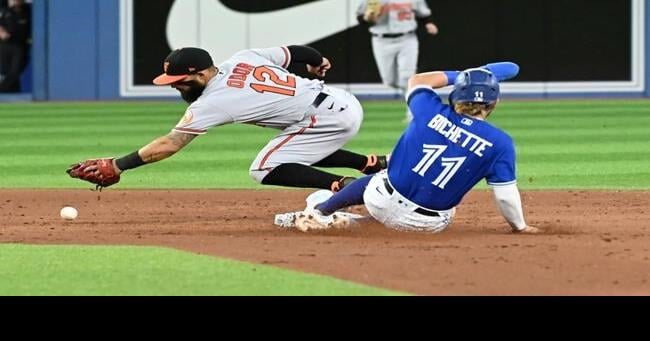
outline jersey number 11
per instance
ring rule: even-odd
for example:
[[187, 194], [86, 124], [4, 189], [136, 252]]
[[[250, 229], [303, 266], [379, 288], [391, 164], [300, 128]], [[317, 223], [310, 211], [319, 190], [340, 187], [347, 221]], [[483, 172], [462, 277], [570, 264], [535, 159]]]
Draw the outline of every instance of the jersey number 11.
[[[432, 183], [435, 186], [444, 189], [446, 185], [459, 169], [467, 157], [441, 157], [441, 164], [444, 168], [438, 176]], [[416, 166], [411, 170], [422, 176], [424, 176], [431, 166], [441, 155], [448, 147], [445, 145], [432, 145], [424, 144], [423, 147], [424, 156]]]

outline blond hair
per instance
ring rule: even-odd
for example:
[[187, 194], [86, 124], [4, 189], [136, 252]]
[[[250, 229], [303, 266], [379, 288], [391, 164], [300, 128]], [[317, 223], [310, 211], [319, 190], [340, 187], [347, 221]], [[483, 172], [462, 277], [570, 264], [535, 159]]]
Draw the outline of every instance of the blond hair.
[[486, 104], [467, 102], [462, 103], [454, 103], [454, 111], [460, 114], [465, 114], [471, 116], [480, 116], [487, 117], [493, 111], [496, 106], [496, 103]]

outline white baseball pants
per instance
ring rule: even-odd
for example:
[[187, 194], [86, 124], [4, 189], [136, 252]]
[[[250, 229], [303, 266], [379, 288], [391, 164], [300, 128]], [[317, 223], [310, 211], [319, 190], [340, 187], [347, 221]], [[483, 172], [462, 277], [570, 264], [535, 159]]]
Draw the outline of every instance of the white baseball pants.
[[358, 100], [351, 94], [341, 89], [325, 86], [321, 92], [327, 93], [329, 96], [316, 108], [310, 107], [303, 120], [284, 129], [282, 133], [273, 138], [259, 153], [251, 165], [249, 172], [252, 178], [259, 182], [274, 168], [281, 164], [292, 163], [311, 165], [320, 161], [340, 149], [353, 137], [358, 133], [363, 119], [363, 109]]
[[419, 42], [415, 33], [411, 33], [400, 37], [393, 38], [373, 37], [372, 42], [373, 53], [381, 77], [384, 84], [393, 88], [406, 89], [409, 78], [416, 73], [419, 50]]
[[430, 216], [415, 212], [420, 206], [405, 198], [395, 190], [390, 194], [383, 181], [388, 181], [388, 176], [385, 170], [374, 175], [370, 181], [364, 193], [364, 201], [367, 209], [371, 216], [388, 227], [398, 230], [409, 231], [430, 232], [435, 233], [443, 231], [452, 221], [455, 214], [455, 208], [442, 211], [436, 211], [440, 216]]

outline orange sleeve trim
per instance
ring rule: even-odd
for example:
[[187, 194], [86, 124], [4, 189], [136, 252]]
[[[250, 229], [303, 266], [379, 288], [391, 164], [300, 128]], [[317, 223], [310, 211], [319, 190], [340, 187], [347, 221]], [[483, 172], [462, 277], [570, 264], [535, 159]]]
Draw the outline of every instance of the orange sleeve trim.
[[201, 135], [207, 133], [207, 132], [208, 131], [204, 130], [195, 129], [187, 128], [176, 127], [172, 130], [184, 133], [199, 135]]
[[290, 52], [287, 47], [281, 46], [283, 47], [281, 47], [285, 55], [285, 63], [281, 66], [286, 69], [289, 65], [291, 60], [291, 56]]

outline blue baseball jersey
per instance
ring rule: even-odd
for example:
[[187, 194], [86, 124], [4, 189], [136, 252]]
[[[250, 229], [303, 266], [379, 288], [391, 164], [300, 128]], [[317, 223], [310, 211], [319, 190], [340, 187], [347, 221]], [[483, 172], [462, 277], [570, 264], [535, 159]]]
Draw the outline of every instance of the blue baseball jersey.
[[456, 113], [451, 106], [443, 104], [439, 96], [430, 87], [416, 87], [408, 94], [407, 101], [413, 116], [413, 120], [399, 140], [391, 155], [388, 170], [389, 181], [398, 192], [411, 201], [425, 208], [436, 210], [445, 210], [456, 206], [473, 186], [484, 177], [491, 186], [507, 185], [516, 183], [515, 166], [515, 150], [512, 138], [503, 131], [487, 122]]

